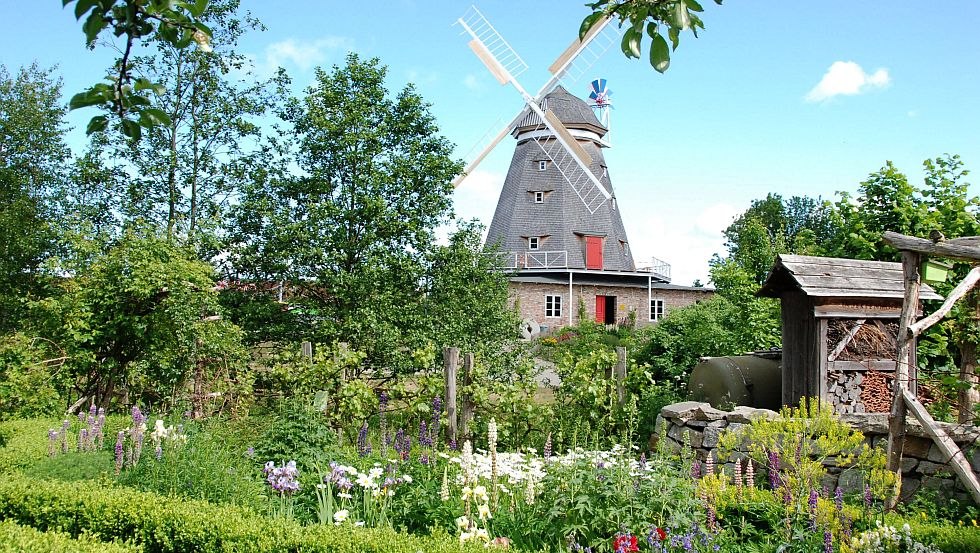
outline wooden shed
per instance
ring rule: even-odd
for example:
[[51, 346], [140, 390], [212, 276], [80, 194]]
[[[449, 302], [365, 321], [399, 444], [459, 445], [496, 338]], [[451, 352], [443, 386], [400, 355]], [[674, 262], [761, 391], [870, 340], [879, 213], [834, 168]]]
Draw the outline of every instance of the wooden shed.
[[[757, 295], [780, 299], [782, 314], [782, 400], [784, 405], [796, 405], [802, 397], [819, 397], [831, 403], [839, 413], [890, 411], [896, 356], [896, 338], [904, 291], [903, 269], [900, 263], [793, 255], [779, 255], [773, 268]], [[921, 300], [942, 300], [930, 287], [923, 286], [920, 296]], [[914, 343], [909, 353], [913, 384], [916, 352]]]

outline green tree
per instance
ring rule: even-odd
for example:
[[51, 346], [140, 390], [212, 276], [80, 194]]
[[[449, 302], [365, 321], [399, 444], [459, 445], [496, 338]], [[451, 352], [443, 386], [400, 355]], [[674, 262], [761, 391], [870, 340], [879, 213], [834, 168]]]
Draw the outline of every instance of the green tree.
[[27, 296], [40, 293], [43, 286], [42, 264], [57, 248], [56, 210], [53, 203], [63, 191], [64, 165], [69, 158], [69, 151], [62, 138], [67, 128], [64, 121], [65, 110], [60, 101], [60, 82], [52, 78], [51, 71], [32, 65], [12, 75], [0, 65], [0, 180], [0, 294], [0, 333], [12, 329], [24, 314], [24, 300]]
[[166, 114], [168, 121], [149, 128], [137, 144], [124, 140], [115, 140], [114, 157], [128, 161], [131, 184], [143, 190], [143, 194], [131, 194], [129, 199], [135, 202], [129, 211], [166, 229], [169, 236], [185, 238], [200, 248], [203, 254], [214, 254], [218, 248], [214, 238], [230, 199], [246, 175], [254, 171], [264, 136], [257, 119], [267, 115], [282, 95], [287, 80], [283, 72], [267, 82], [233, 78], [246, 72], [248, 59], [236, 50], [239, 39], [248, 31], [262, 28], [261, 24], [249, 15], [238, 16], [239, 0], [212, 1], [199, 18], [213, 29], [215, 47], [209, 50], [181, 48], [167, 41], [158, 41], [156, 53], [132, 59], [132, 71], [161, 85], [164, 89], [149, 104]]
[[482, 227], [475, 222], [463, 222], [450, 237], [448, 245], [435, 247], [431, 252], [425, 310], [432, 328], [430, 338], [438, 347], [459, 347], [462, 351], [479, 353], [489, 357], [499, 356], [506, 345], [516, 341], [519, 318], [517, 312], [510, 307], [508, 275], [496, 267], [496, 257], [482, 249]]
[[131, 229], [103, 255], [98, 256], [86, 269], [60, 281], [61, 293], [34, 303], [34, 322], [30, 329], [37, 335], [49, 337], [66, 353], [66, 368], [74, 377], [75, 393], [93, 398], [102, 406], [118, 400], [154, 405], [170, 405], [187, 396], [185, 387], [193, 379], [202, 379], [228, 368], [233, 371], [241, 365], [240, 333], [235, 325], [221, 319], [211, 266], [195, 259], [192, 253], [153, 233]]
[[[679, 46], [680, 34], [688, 29], [697, 37], [698, 29], [704, 29], [703, 22], [697, 14], [704, 11], [698, 0], [599, 0], [586, 5], [594, 11], [582, 21], [579, 33], [582, 39], [603, 17], [610, 17], [619, 20], [620, 24], [626, 26], [621, 45], [622, 52], [629, 58], [640, 58], [645, 35], [650, 38], [649, 62], [656, 71], [663, 73], [670, 67], [670, 52]], [[715, 0], [716, 4], [721, 5], [723, 0]]]
[[70, 102], [71, 109], [93, 106], [100, 106], [110, 114], [92, 117], [86, 130], [89, 134], [107, 129], [110, 117], [117, 118], [122, 134], [137, 141], [141, 135], [141, 129], [170, 123], [168, 115], [151, 104], [148, 92], [162, 94], [163, 86], [144, 77], [134, 77], [131, 56], [136, 45], [149, 37], [178, 49], [185, 49], [194, 42], [202, 51], [210, 51], [211, 30], [199, 18], [206, 12], [208, 0], [179, 1], [141, 0], [62, 0], [63, 8], [74, 3], [76, 20], [85, 19], [82, 29], [87, 47], [94, 48], [97, 38], [108, 28], [117, 37], [123, 37], [122, 52], [106, 82], [96, 84], [85, 91], [74, 95]]
[[450, 159], [451, 145], [440, 135], [427, 105], [410, 85], [393, 98], [384, 85], [386, 70], [377, 59], [363, 61], [352, 53], [344, 66], [328, 72], [320, 68], [302, 104], [289, 106], [295, 126], [295, 161], [301, 176], [292, 176], [280, 168], [255, 175], [256, 179], [244, 192], [229, 229], [231, 258], [240, 278], [287, 283], [295, 292], [292, 301], [303, 306], [309, 317], [309, 335], [321, 342], [346, 340], [356, 349], [367, 353], [370, 365], [392, 369], [405, 368], [411, 359], [405, 353], [421, 345], [425, 319], [420, 284], [426, 274], [426, 257], [432, 249], [435, 228], [447, 220], [451, 210], [451, 180], [461, 169], [461, 164]]

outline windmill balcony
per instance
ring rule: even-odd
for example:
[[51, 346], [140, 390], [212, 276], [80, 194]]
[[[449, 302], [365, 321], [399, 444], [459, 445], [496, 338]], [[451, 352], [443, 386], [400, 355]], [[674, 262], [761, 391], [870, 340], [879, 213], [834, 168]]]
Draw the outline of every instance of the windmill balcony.
[[669, 283], [671, 276], [671, 265], [665, 261], [652, 257], [650, 265], [642, 265], [637, 267], [637, 272], [651, 273], [655, 277], [657, 277]]
[[568, 256], [566, 250], [556, 250], [552, 251], [538, 250], [539, 251], [515, 252], [511, 251], [507, 252], [499, 252], [492, 254], [496, 259], [498, 267], [502, 269], [520, 270], [521, 269], [545, 269], [568, 268]]

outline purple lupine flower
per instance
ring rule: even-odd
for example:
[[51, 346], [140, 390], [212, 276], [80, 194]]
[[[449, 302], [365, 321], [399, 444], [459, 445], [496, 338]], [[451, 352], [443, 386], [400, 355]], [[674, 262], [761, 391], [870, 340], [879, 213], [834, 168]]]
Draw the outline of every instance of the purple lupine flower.
[[419, 425], [419, 437], [418, 442], [420, 446], [425, 447], [431, 447], [432, 444], [431, 437], [429, 436], [427, 424], [425, 420], [420, 420]]
[[86, 412], [84, 411], [79, 411], [77, 416], [78, 416], [79, 421], [81, 424], [85, 424], [86, 418]]
[[543, 455], [545, 459], [549, 459], [552, 455], [553, 444], [552, 443], [552, 434], [549, 432], [546, 439], [543, 450]]
[[419, 460], [420, 464], [425, 465], [429, 465], [430, 459], [428, 455], [428, 454], [423, 453], [422, 455], [421, 453]]
[[777, 451], [771, 451], [768, 453], [769, 469], [769, 479], [771, 488], [774, 490], [778, 489], [782, 485], [782, 480], [779, 474], [780, 466], [780, 457]]
[[824, 535], [824, 553], [833, 553], [832, 536], [831, 532], [829, 530], [825, 530]]
[[79, 433], [78, 438], [78, 451], [82, 452], [87, 450], [87, 441], [88, 431], [86, 428], [82, 428]]
[[141, 411], [138, 406], [134, 405], [131, 411], [132, 420], [134, 427], [138, 427], [140, 424], [144, 423], [147, 419]]
[[368, 439], [368, 426], [367, 422], [364, 422], [358, 434], [357, 441], [357, 446], [358, 452], [361, 457], [366, 457], [372, 452], [371, 445]]
[[440, 426], [442, 407], [442, 400], [441, 396], [437, 395], [433, 397], [432, 406], [432, 416], [429, 428], [431, 439], [431, 446], [439, 443]]
[[120, 473], [123, 466], [123, 448], [125, 437], [125, 431], [119, 431], [117, 434], [117, 439], [114, 452], [115, 454], [115, 472], [117, 476]]
[[457, 442], [455, 438], [453, 438], [452, 440], [451, 438], [449, 445], [449, 449], [453, 451], [458, 451], [459, 447]]
[[808, 503], [810, 518], [810, 526], [811, 530], [815, 530], [816, 528], [817, 502], [818, 504], [818, 493], [814, 488], [810, 491]]
[[712, 453], [709, 450], [704, 466], [704, 475], [713, 475], [715, 471], [714, 461]]
[[836, 509], [838, 513], [842, 511], [843, 503], [843, 493], [842, 489], [838, 486], [835, 490], [834, 499]]
[[699, 459], [694, 459], [692, 463], [691, 468], [690, 474], [692, 479], [699, 479], [701, 476], [701, 464]]
[[399, 429], [396, 434], [394, 442], [394, 447], [403, 461], [407, 461], [410, 457], [411, 445], [411, 438], [405, 433], [403, 429]]
[[871, 508], [873, 501], [873, 495], [870, 487], [865, 484], [864, 493], [864, 503], [866, 508]]
[[792, 493], [788, 486], [783, 486], [783, 500], [785, 505], [791, 505], [793, 501]]
[[56, 445], [58, 438], [58, 432], [53, 429], [49, 429], [48, 434], [48, 456], [54, 456], [56, 452]]
[[714, 529], [716, 521], [716, 514], [715, 509], [713, 505], [708, 505], [706, 516], [706, 524], [709, 529]]

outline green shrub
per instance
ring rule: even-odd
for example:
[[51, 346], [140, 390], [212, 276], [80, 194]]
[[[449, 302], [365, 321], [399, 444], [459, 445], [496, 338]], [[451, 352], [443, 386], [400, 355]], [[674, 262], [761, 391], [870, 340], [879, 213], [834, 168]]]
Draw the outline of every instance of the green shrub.
[[481, 545], [461, 547], [457, 540], [442, 531], [430, 536], [412, 536], [390, 530], [327, 526], [303, 527], [290, 520], [265, 518], [248, 509], [232, 506], [214, 505], [204, 501], [170, 498], [151, 493], [119, 488], [106, 488], [97, 484], [37, 480], [14, 472], [0, 482], [0, 517], [43, 530], [57, 530], [75, 536], [89, 534], [102, 540], [129, 539], [148, 553], [181, 552], [272, 552], [287, 551], [353, 553], [389, 552], [400, 553], [431, 552], [486, 551]]
[[76, 539], [67, 534], [59, 532], [43, 532], [30, 527], [21, 526], [11, 521], [0, 521], [0, 553], [20, 553], [25, 552], [42, 553], [135, 553], [142, 550], [134, 545], [103, 542], [85, 534]]
[[5, 472], [13, 469], [24, 468], [31, 466], [47, 457], [47, 433], [50, 428], [60, 428], [61, 421], [54, 419], [32, 419], [28, 420], [13, 420], [0, 422], [0, 472]]
[[910, 523], [912, 534], [917, 540], [938, 548], [947, 553], [980, 552], [980, 529], [976, 526], [958, 526], [915, 523]]

